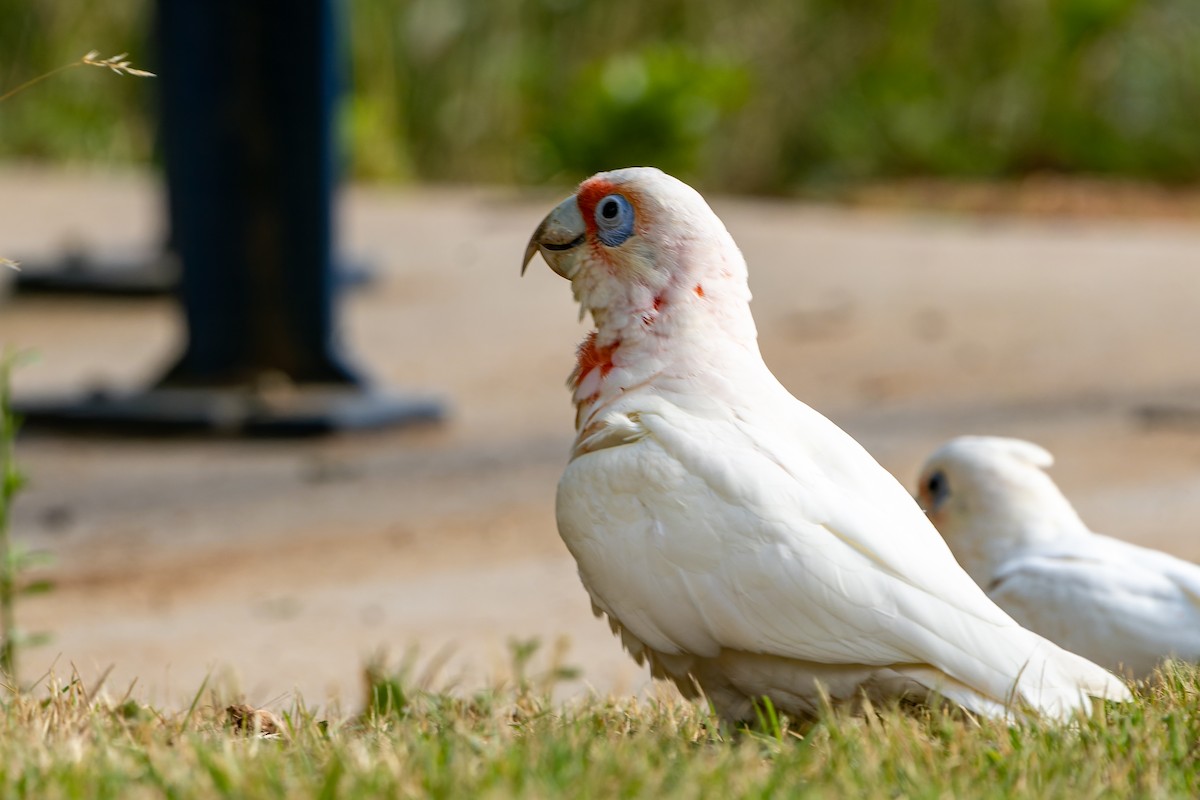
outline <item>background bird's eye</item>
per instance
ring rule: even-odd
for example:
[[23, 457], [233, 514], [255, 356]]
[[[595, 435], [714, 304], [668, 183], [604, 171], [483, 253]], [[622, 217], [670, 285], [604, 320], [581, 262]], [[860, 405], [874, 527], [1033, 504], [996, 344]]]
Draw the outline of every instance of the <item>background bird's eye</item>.
[[929, 496], [935, 507], [941, 503], [946, 497], [949, 491], [948, 481], [943, 471], [938, 470], [929, 477], [926, 483], [926, 488]]
[[613, 194], [602, 198], [596, 206], [595, 219], [597, 226], [597, 236], [604, 245], [611, 247], [618, 246], [628, 239], [633, 234], [634, 224], [634, 209], [626, 198], [618, 194]]

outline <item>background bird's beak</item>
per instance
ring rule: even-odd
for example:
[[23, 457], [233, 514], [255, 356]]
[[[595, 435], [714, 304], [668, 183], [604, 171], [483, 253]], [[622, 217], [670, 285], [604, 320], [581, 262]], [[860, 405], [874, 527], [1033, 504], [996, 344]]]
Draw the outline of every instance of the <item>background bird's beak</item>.
[[527, 246], [521, 271], [522, 276], [534, 254], [540, 251], [545, 261], [555, 273], [570, 280], [578, 269], [577, 247], [585, 241], [586, 226], [578, 208], [575, 196], [571, 196], [558, 205], [540, 224], [532, 236]]

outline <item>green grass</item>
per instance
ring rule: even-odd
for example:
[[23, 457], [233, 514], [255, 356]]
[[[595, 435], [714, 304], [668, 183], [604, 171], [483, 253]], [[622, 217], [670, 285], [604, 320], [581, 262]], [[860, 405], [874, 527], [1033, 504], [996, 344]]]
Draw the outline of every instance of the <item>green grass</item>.
[[1069, 726], [980, 724], [952, 712], [888, 708], [858, 718], [832, 712], [801, 727], [771, 720], [759, 731], [722, 729], [702, 708], [679, 701], [583, 700], [557, 705], [535, 690], [499, 689], [465, 697], [404, 688], [399, 702], [374, 703], [365, 715], [328, 719], [297, 704], [281, 716], [283, 734], [274, 739], [235, 729], [217, 701], [205, 698], [188, 711], [169, 714], [129, 701], [95, 702], [78, 682], [9, 700], [0, 711], [0, 795], [32, 797], [220, 797], [279, 798], [383, 796], [394, 797], [847, 797], [1195, 797], [1200, 790], [1200, 671], [1174, 666], [1156, 688], [1143, 690], [1133, 704], [1114, 706]]
[[[357, 0], [348, 4], [345, 114], [348, 172], [358, 179], [569, 183], [602, 168], [652, 162], [708, 189], [760, 192], [820, 191], [861, 182], [920, 176], [990, 179], [1045, 173], [1115, 176], [1175, 183], [1200, 180], [1200, 3], [1190, 0], [761, 0], [605, 0]], [[153, 84], [73, 72], [7, 105], [0, 117], [0, 158], [147, 163], [153, 156]], [[72, 0], [0, 0], [0, 87], [12, 86], [93, 50], [130, 53], [135, 64], [154, 70], [148, 31], [151, 2], [79, 3]]]

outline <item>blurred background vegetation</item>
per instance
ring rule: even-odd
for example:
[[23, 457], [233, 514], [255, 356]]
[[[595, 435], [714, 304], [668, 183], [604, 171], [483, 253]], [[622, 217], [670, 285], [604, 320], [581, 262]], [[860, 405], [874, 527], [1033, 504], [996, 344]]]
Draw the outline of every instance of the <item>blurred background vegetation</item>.
[[[664, 0], [347, 0], [347, 98], [343, 115], [348, 173], [354, 178], [380, 181], [573, 182], [595, 170], [638, 163], [655, 164], [708, 188], [761, 193], [819, 191], [821, 187], [912, 177], [992, 179], [1037, 174], [1077, 174], [1179, 183], [1200, 181], [1200, 2], [1193, 0]], [[81, 162], [146, 162], [154, 160], [153, 83], [76, 69], [0, 107], [0, 158]], [[128, 50], [135, 65], [153, 69], [148, 2], [80, 3], [75, 0], [0, 0], [0, 87], [7, 88], [97, 48], [106, 56]]]

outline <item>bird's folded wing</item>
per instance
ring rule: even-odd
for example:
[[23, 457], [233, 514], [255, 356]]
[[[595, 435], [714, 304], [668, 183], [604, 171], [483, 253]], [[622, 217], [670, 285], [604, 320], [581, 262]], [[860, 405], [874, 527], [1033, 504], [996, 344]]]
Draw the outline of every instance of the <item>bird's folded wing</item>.
[[988, 589], [989, 595], [1022, 622], [1051, 639], [1067, 644], [1074, 650], [1106, 663], [1131, 665], [1146, 658], [1151, 662], [1171, 654], [1189, 658], [1200, 656], [1200, 607], [1186, 580], [1191, 576], [1148, 567], [1136, 558], [1114, 559], [1103, 542], [1090, 553], [1063, 550], [1029, 554], [1008, 560], [996, 573]]
[[[749, 421], [695, 417], [664, 402], [644, 404], [637, 418], [647, 433], [634, 444], [587, 454], [570, 464], [560, 485], [558, 523], [598, 604], [650, 646], [662, 651], [711, 655], [725, 648], [838, 664], [932, 664], [957, 679], [996, 695], [1011, 690], [1012, 679], [1036, 650], [1051, 646], [1018, 626], [983, 594], [952, 558], [940, 537], [897, 483], [849, 437], [826, 420], [809, 441], [770, 439], [769, 432]], [[837, 451], [836, 481], [808, 451], [814, 448]]]
[[1150, 571], [1160, 574], [1172, 582], [1179, 592], [1183, 594], [1200, 613], [1200, 565], [1184, 560], [1163, 552], [1135, 545], [1125, 541], [1105, 536], [1096, 536], [1091, 540], [1103, 548], [1104, 558], [1119, 564], [1127, 564], [1135, 566], [1139, 571]]

